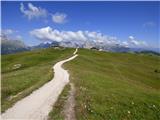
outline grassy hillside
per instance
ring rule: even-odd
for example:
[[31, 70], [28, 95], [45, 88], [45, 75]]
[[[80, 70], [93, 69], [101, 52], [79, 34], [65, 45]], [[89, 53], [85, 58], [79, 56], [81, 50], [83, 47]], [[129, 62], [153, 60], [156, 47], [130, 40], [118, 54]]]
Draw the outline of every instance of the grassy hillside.
[[58, 49], [56, 50], [52, 48], [47, 49], [31, 51], [32, 52], [25, 52], [16, 54], [6, 55], [2, 55], [1, 59], [2, 59], [1, 63], [2, 71], [1, 91], [2, 95], [1, 99], [2, 105], [2, 111], [6, 110], [6, 109], [12, 105], [18, 100], [22, 98], [41, 86], [46, 82], [50, 80], [53, 76], [52, 67], [56, 62], [69, 57], [70, 56], [71, 56], [74, 50], [72, 49]]
[[75, 83], [76, 89], [76, 115], [79, 120], [160, 120], [160, 73], [156, 72], [155, 73], [155, 69], [160, 69], [160, 57], [156, 56], [143, 55], [139, 54], [115, 53], [111, 53], [95, 51], [81, 49], [78, 53], [80, 55], [76, 59], [71, 62], [65, 63], [65, 68], [69, 69], [71, 76], [71, 82]]
[[[138, 54], [116, 53], [102, 52], [90, 50], [80, 49], [78, 53], [79, 55], [76, 59], [72, 61], [65, 64], [64, 67], [69, 70], [71, 82], [75, 83], [76, 89], [76, 115], [78, 120], [104, 120], [108, 119], [113, 120], [160, 120], [160, 71], [159, 73], [160, 65], [160, 57], [156, 56]], [[6, 110], [6, 109], [12, 105], [18, 100], [29, 94], [34, 90], [38, 88], [48, 81], [53, 77], [52, 66], [58, 61], [67, 58], [72, 55], [74, 49], [64, 49], [57, 50], [50, 48], [51, 49], [39, 50], [9, 55], [2, 55], [2, 72], [2, 88], [1, 86], [2, 96], [1, 98], [2, 102], [2, 111]], [[55, 106], [56, 108], [50, 114], [50, 119], [54, 118], [57, 119], [63, 119], [63, 117], [58, 113], [62, 112], [63, 106], [70, 88], [69, 85], [67, 85]]]

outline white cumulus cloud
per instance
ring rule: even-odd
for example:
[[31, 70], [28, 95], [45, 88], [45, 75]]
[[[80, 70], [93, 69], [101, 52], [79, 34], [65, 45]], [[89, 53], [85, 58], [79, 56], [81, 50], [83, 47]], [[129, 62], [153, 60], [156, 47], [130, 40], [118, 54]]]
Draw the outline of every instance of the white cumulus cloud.
[[101, 33], [85, 31], [81, 31], [81, 30], [75, 32], [71, 31], [60, 31], [56, 29], [52, 29], [52, 28], [48, 26], [48, 27], [37, 29], [32, 30], [32, 31], [29, 33], [33, 36], [41, 40], [56, 41], [60, 42], [61, 41], [79, 41], [83, 42], [90, 41], [97, 43], [101, 43], [104, 42], [110, 44], [114, 44], [116, 40], [116, 38], [115, 37], [111, 37], [104, 35]]
[[130, 41], [131, 40], [136, 39], [132, 36], [129, 36]]
[[53, 13], [52, 18], [53, 22], [60, 24], [67, 22], [66, 21], [67, 15], [64, 13], [58, 13], [58, 12], [54, 14]]
[[29, 20], [34, 18], [45, 17], [47, 16], [47, 11], [46, 10], [39, 7], [34, 6], [32, 3], [28, 3], [28, 8], [27, 10], [22, 2], [20, 5], [20, 10], [24, 15], [28, 17]]
[[123, 45], [133, 47], [144, 47], [148, 46], [146, 42], [144, 41], [137, 40], [135, 37], [131, 36], [129, 36], [128, 39], [128, 41], [124, 41], [123, 44]]

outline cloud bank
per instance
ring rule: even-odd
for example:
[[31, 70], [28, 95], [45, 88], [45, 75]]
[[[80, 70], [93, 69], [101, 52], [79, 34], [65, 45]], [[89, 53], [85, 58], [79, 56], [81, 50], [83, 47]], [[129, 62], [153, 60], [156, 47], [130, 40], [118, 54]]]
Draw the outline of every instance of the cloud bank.
[[73, 31], [60, 31], [56, 29], [52, 29], [52, 28], [48, 26], [48, 27], [41, 28], [39, 29], [35, 29], [31, 31], [30, 30], [30, 34], [39, 40], [44, 41], [51, 41], [64, 42], [68, 42], [80, 45], [80, 46], [86, 44], [84, 45], [93, 46], [113, 46], [118, 45], [126, 47], [142, 47], [147, 45], [144, 41], [140, 41], [135, 39], [133, 36], [129, 36], [128, 41], [124, 41], [124, 42], [119, 41], [116, 37], [105, 35], [99, 32], [95, 32], [85, 31], [80, 30], [75, 32]]
[[47, 41], [45, 40], [51, 41], [55, 41], [59, 42], [64, 41], [80, 41], [82, 42], [91, 41], [95, 43], [105, 43], [103, 42], [110, 44], [115, 44], [117, 42], [115, 37], [111, 37], [104, 35], [101, 33], [96, 32], [82, 31], [80, 30], [76, 32], [70, 31], [61, 31], [54, 29], [52, 29], [52, 28], [48, 26], [49, 27], [47, 27], [33, 30], [29, 33], [38, 39], [40, 40]]

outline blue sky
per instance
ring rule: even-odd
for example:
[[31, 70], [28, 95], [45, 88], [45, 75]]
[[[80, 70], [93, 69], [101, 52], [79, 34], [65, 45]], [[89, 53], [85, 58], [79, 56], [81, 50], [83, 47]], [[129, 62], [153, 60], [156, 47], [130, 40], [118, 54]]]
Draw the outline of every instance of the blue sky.
[[[34, 37], [36, 36], [31, 35], [31, 31], [49, 26], [50, 28], [55, 29], [59, 31], [88, 31], [101, 33], [105, 35], [110, 36], [116, 37], [116, 39], [122, 42], [126, 41], [129, 39], [134, 39], [140, 41], [144, 41], [148, 45], [152, 47], [157, 47], [160, 45], [158, 35], [160, 32], [158, 31], [159, 27], [159, 14], [158, 7], [160, 6], [160, 2], [52, 2], [17, 2], [2, 2], [2, 30], [12, 30], [13, 36], [21, 36], [25, 43], [29, 45], [34, 45], [38, 44], [42, 41]], [[31, 3], [33, 8], [36, 7], [40, 11], [35, 14], [26, 13], [27, 9], [29, 11], [28, 4]], [[23, 11], [22, 8], [22, 3], [23, 3]], [[40, 13], [43, 11], [45, 13]]]

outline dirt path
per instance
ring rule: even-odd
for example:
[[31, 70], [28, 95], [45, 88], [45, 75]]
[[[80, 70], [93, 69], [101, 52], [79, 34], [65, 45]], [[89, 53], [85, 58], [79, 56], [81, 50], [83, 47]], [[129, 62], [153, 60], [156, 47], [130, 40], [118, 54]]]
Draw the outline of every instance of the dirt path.
[[[33, 92], [28, 96], [17, 102], [14, 106], [10, 108], [4, 113], [2, 115], [3, 120], [9, 119], [16, 120], [46, 120], [48, 116], [48, 114], [51, 110], [58, 97], [62, 91], [64, 87], [69, 81], [69, 75], [67, 71], [62, 68], [63, 63], [70, 61], [77, 57], [78, 56], [74, 51], [74, 56], [70, 57], [69, 59], [63, 60], [55, 64], [53, 68], [54, 70], [54, 77], [51, 81], [47, 83], [37, 90], [36, 90]], [[76, 53], [77, 51], [79, 49], [76, 49]]]
[[76, 49], [73, 54], [73, 55], [77, 54], [78, 50], [78, 48], [76, 48]]
[[73, 83], [70, 83], [70, 85], [71, 89], [69, 93], [68, 98], [64, 107], [64, 110], [63, 111], [65, 120], [76, 120], [74, 106], [75, 108], [75, 95], [76, 91]]

